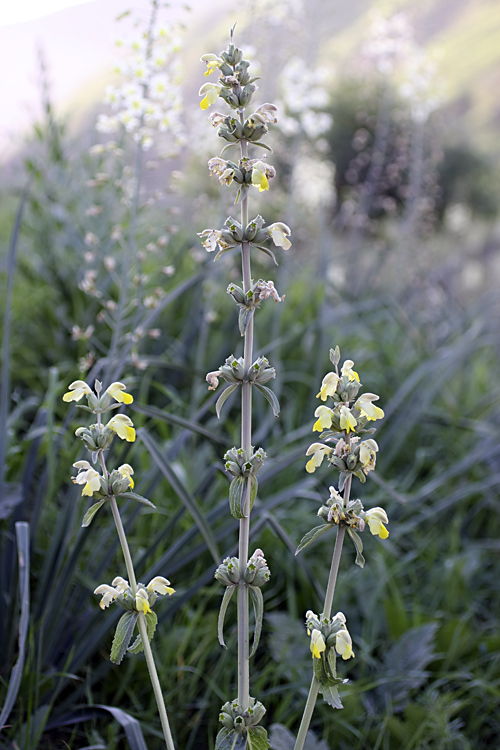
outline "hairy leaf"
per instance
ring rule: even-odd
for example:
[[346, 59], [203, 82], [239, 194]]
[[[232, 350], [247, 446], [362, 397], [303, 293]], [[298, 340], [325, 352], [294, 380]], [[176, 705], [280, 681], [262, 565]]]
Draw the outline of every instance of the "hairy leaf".
[[124, 492], [126, 493], [121, 493], [120, 497], [125, 497], [123, 498], [135, 500], [141, 503], [149, 506], [153, 508], [157, 508], [154, 504], [146, 498], [133, 492]]
[[348, 527], [347, 529], [348, 533], [352, 540], [356, 550], [356, 557], [355, 564], [359, 565], [362, 569], [364, 567], [365, 561], [362, 553], [363, 549], [363, 544], [361, 539], [359, 535], [352, 529]]
[[[153, 610], [145, 614], [147, 632], [148, 640], [151, 641], [154, 635], [156, 628], [158, 620], [156, 613]], [[138, 653], [143, 652], [144, 648], [141, 634], [139, 633], [134, 642], [127, 650], [131, 653]]]
[[247, 733], [238, 734], [233, 730], [223, 727], [218, 734], [216, 740], [215, 750], [245, 750], [247, 743]]
[[248, 728], [248, 732], [247, 745], [250, 750], [267, 750], [270, 746], [266, 730], [260, 726]]
[[227, 399], [239, 385], [239, 383], [235, 383], [237, 384], [232, 384], [226, 387], [219, 397], [215, 405], [217, 417], [220, 419], [220, 415], [222, 407]]
[[269, 388], [260, 384], [255, 382], [254, 385], [262, 394], [270, 404], [272, 408], [274, 417], [278, 417], [280, 413], [280, 407], [279, 402], [276, 396], [273, 391]]
[[333, 527], [329, 524], [325, 523], [320, 526], [314, 528], [305, 534], [296, 550], [295, 555], [296, 555], [306, 547], [322, 535], [331, 529]]
[[113, 663], [120, 664], [128, 648], [138, 616], [138, 612], [126, 611], [120, 619], [117, 625], [111, 651], [110, 658]]
[[253, 605], [255, 618], [255, 623], [254, 636], [252, 650], [249, 657], [252, 657], [255, 653], [259, 643], [262, 627], [263, 615], [264, 609], [263, 596], [260, 588], [255, 586], [248, 585]]
[[218, 637], [220, 645], [227, 649], [225, 644], [223, 635], [223, 631], [225, 616], [227, 609], [229, 603], [233, 595], [236, 588], [236, 583], [235, 585], [226, 587], [220, 609], [218, 619]]
[[108, 500], [106, 498], [93, 505], [88, 509], [83, 518], [81, 526], [84, 527], [88, 527], [91, 523], [95, 515], [98, 511], [104, 504]]

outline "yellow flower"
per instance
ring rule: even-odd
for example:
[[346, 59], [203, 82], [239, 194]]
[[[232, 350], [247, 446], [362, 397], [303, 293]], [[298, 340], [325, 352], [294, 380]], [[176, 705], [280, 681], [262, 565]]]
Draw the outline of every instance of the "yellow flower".
[[114, 578], [112, 582], [112, 586], [122, 593], [126, 592], [130, 587], [128, 581], [119, 576], [118, 576]]
[[204, 97], [200, 103], [201, 110], [206, 110], [210, 106], [215, 103], [219, 95], [222, 86], [209, 82], [207, 82], [201, 86], [199, 91], [199, 95]]
[[132, 421], [128, 416], [121, 414], [116, 415], [107, 423], [107, 427], [116, 433], [120, 438], [130, 442], [134, 442], [136, 436]]
[[321, 401], [326, 401], [327, 397], [335, 394], [340, 379], [337, 374], [333, 372], [329, 372], [323, 379], [320, 391], [315, 398], [321, 397]]
[[175, 591], [173, 588], [169, 587], [170, 582], [165, 578], [161, 576], [157, 576], [149, 582], [147, 586], [147, 590], [151, 593], [155, 592], [161, 595], [172, 595]]
[[346, 360], [343, 365], [341, 369], [342, 376], [347, 376], [350, 382], [355, 380], [359, 383], [359, 377], [357, 373], [351, 369], [355, 363], [351, 360]]
[[374, 439], [368, 439], [360, 443], [359, 457], [363, 470], [365, 474], [375, 469], [376, 459], [376, 453], [378, 450], [378, 445]]
[[145, 589], [141, 587], [137, 590], [135, 598], [136, 609], [140, 612], [146, 613], [151, 612], [151, 607], [150, 609], [148, 595]]
[[312, 431], [316, 431], [321, 432], [325, 429], [330, 428], [332, 423], [333, 413], [332, 409], [322, 405], [317, 408], [314, 413], [314, 416], [318, 418], [313, 426]]
[[346, 629], [342, 629], [337, 632], [336, 637], [335, 648], [338, 654], [341, 655], [343, 660], [346, 660], [350, 658], [355, 656], [355, 655], [352, 649], [352, 641], [349, 633]]
[[325, 456], [330, 454], [333, 449], [320, 443], [314, 443], [310, 445], [306, 453], [307, 457], [308, 456], [312, 455], [312, 458], [307, 462], [306, 467], [306, 471], [309, 473], [314, 473], [315, 469], [321, 466], [323, 460]]
[[311, 637], [310, 648], [313, 658], [321, 658], [321, 653], [326, 650], [326, 645], [322, 634], [318, 629], [313, 629], [310, 634]]
[[357, 421], [350, 411], [347, 406], [343, 405], [340, 410], [340, 428], [348, 433], [356, 427]]
[[102, 584], [95, 589], [94, 594], [102, 595], [101, 601], [99, 604], [100, 608], [104, 610], [106, 608], [113, 602], [117, 599], [120, 594], [120, 591], [106, 584]]
[[355, 402], [355, 406], [369, 421], [373, 421], [384, 418], [385, 415], [383, 410], [372, 403], [380, 398], [377, 394], [365, 393]]
[[85, 485], [82, 491], [82, 496], [92, 496], [94, 492], [100, 490], [100, 474], [92, 468], [90, 464], [86, 461], [79, 461], [73, 464], [73, 466], [78, 469], [78, 475], [73, 480], [74, 483], [81, 485]]
[[[277, 222], [268, 226], [266, 230], [276, 246], [282, 247], [285, 251], [291, 247], [291, 242], [287, 238], [291, 233], [291, 229], [285, 224], [281, 222]], [[253, 180], [253, 172], [252, 174], [252, 182]]]
[[207, 70], [203, 75], [208, 76], [215, 70], [221, 66], [222, 60], [213, 54], [205, 54], [199, 59], [203, 62], [206, 62], [207, 66]]
[[83, 396], [92, 393], [91, 388], [84, 381], [79, 380], [72, 382], [69, 386], [69, 391], [63, 395], [63, 401], [68, 402], [75, 401], [79, 401]]
[[269, 190], [269, 185], [266, 173], [267, 168], [265, 163], [261, 161], [258, 161], [253, 165], [251, 181], [254, 186], [259, 187], [259, 193], [265, 190]]
[[107, 389], [105, 393], [110, 395], [113, 399], [120, 403], [129, 404], [133, 402], [133, 396], [125, 392], [126, 387], [123, 383], [119, 382], [113, 382]]
[[134, 481], [132, 478], [134, 471], [132, 467], [128, 464], [124, 464], [118, 467], [118, 471], [123, 478], [128, 478], [130, 485], [130, 489], [134, 489]]
[[389, 531], [385, 528], [384, 523], [388, 523], [388, 518], [384, 509], [379, 506], [365, 512], [364, 520], [369, 524], [370, 531], [373, 535], [377, 535], [382, 539], [386, 539], [389, 535]]

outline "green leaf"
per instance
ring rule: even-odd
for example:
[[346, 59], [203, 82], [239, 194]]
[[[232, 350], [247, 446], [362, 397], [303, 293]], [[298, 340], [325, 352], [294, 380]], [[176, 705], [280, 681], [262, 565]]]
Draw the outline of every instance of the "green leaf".
[[248, 585], [254, 609], [255, 621], [254, 636], [252, 650], [250, 654], [250, 658], [254, 655], [258, 646], [262, 628], [264, 606], [262, 593], [259, 587]]
[[280, 407], [279, 402], [275, 394], [271, 389], [256, 382], [252, 383], [262, 394], [270, 404], [272, 408], [274, 417], [278, 417], [280, 413]]
[[266, 144], [262, 142], [252, 142], [253, 147], [254, 146], [261, 147], [267, 150], [271, 153], [273, 153], [273, 151], [271, 147]]
[[239, 318], [238, 320], [239, 324], [239, 328], [241, 336], [244, 336], [249, 323], [252, 317], [254, 312], [254, 308], [248, 309], [250, 308], [241, 307], [239, 313]]
[[314, 528], [304, 535], [299, 545], [296, 550], [295, 555], [296, 555], [306, 547], [322, 535], [328, 531], [332, 528], [330, 524], [325, 524]]
[[216, 740], [215, 750], [245, 750], [247, 743], [247, 733], [238, 734], [233, 730], [223, 727], [218, 734]]
[[229, 143], [221, 150], [220, 155], [221, 156], [228, 150], [233, 147], [239, 145], [239, 142], [237, 141], [233, 143]]
[[239, 387], [240, 383], [235, 383], [237, 384], [232, 384], [227, 387], [222, 393], [219, 397], [215, 405], [217, 417], [220, 419], [220, 415], [222, 407], [227, 399], [235, 389]]
[[218, 619], [218, 636], [219, 642], [222, 647], [227, 648], [225, 644], [223, 635], [223, 631], [225, 616], [227, 609], [229, 603], [233, 595], [236, 588], [236, 583], [235, 585], [226, 587], [221, 605], [219, 614]]
[[338, 692], [338, 688], [334, 685], [335, 686], [324, 687], [320, 687], [319, 691], [322, 695], [326, 703], [333, 707], [333, 708], [342, 709], [343, 705], [341, 701], [340, 696]]
[[348, 533], [352, 540], [356, 550], [356, 557], [355, 564], [359, 565], [362, 569], [364, 567], [365, 561], [362, 553], [363, 549], [363, 544], [361, 539], [359, 535], [352, 529], [348, 527], [347, 529]]
[[268, 738], [265, 728], [260, 726], [248, 728], [248, 738], [247, 743], [249, 750], [267, 750], [270, 748], [270, 744]]
[[83, 518], [81, 526], [84, 527], [88, 527], [91, 523], [94, 517], [97, 512], [107, 500], [107, 498], [101, 501], [100, 501], [89, 508], [85, 514]]
[[120, 619], [117, 625], [111, 651], [110, 658], [113, 663], [120, 664], [128, 648], [138, 616], [138, 612], [131, 611], [127, 611]]
[[[153, 610], [145, 614], [148, 641], [151, 641], [154, 635], [156, 628], [158, 619], [156, 614]], [[127, 649], [131, 653], [138, 653], [142, 652], [144, 648], [141, 633], [136, 638], [133, 644]]]
[[135, 500], [141, 503], [149, 506], [153, 508], [157, 508], [154, 504], [146, 498], [133, 492], [120, 493], [120, 497]]
[[19, 571], [19, 584], [21, 604], [21, 611], [18, 629], [18, 642], [19, 646], [18, 659], [12, 669], [4, 704], [0, 716], [0, 728], [5, 724], [16, 701], [21, 683], [25, 659], [30, 610], [30, 593], [29, 589], [30, 575], [30, 525], [26, 522], [16, 522], [15, 526], [17, 546]]
[[256, 477], [252, 475], [246, 478], [244, 477], [237, 477], [231, 482], [229, 494], [230, 511], [234, 518], [239, 519], [247, 517], [244, 511], [246, 502], [248, 482], [250, 485], [250, 512], [253, 507], [256, 498], [258, 487], [258, 482]]
[[253, 247], [255, 247], [263, 252], [269, 256], [274, 262], [277, 267], [279, 265], [274, 254], [270, 249], [263, 246], [250, 243]]

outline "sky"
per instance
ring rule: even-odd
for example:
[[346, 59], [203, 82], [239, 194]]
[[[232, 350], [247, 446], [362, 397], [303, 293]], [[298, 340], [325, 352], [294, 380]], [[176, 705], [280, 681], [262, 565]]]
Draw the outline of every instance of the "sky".
[[69, 7], [81, 4], [85, 4], [86, 0], [17, 0], [16, 3], [6, 2], [0, 4], [0, 26], [21, 23], [39, 18]]

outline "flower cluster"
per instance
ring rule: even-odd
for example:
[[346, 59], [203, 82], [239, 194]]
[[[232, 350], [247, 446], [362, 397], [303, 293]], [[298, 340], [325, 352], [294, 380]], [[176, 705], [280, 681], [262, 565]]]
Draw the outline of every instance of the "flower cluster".
[[111, 107], [112, 115], [99, 114], [95, 129], [102, 133], [114, 133], [121, 129], [131, 134], [143, 150], [148, 150], [153, 144], [154, 132], [173, 135], [177, 146], [184, 142], [183, 129], [180, 118], [182, 110], [180, 64], [178, 56], [181, 43], [164, 28], [158, 27], [150, 31], [143, 31], [138, 38], [127, 40], [118, 40], [116, 45], [126, 53], [125, 58], [116, 64], [115, 72], [125, 78], [120, 86], [109, 85], [106, 89], [106, 103]]
[[232, 355], [226, 359], [225, 363], [219, 370], [208, 373], [205, 380], [209, 383], [209, 390], [213, 390], [218, 387], [220, 377], [230, 384], [239, 384], [247, 381], [262, 384], [267, 382], [276, 376], [275, 368], [269, 367], [269, 361], [264, 357], [259, 357], [250, 367], [245, 374], [244, 359], [241, 357], [237, 359]]
[[165, 578], [161, 576], [154, 577], [147, 585], [138, 582], [137, 588], [134, 594], [128, 581], [119, 576], [112, 581], [112, 585], [102, 584], [95, 589], [94, 594], [102, 596], [99, 606], [103, 610], [116, 601], [124, 610], [141, 612], [145, 614], [151, 612], [158, 595], [171, 595], [176, 591], [170, 587], [170, 582]]
[[[262, 550], [256, 549], [248, 561], [245, 571], [244, 577], [245, 583], [255, 586], [260, 587], [270, 579], [271, 574]], [[227, 587], [236, 585], [240, 582], [239, 565], [239, 560], [235, 557], [225, 558], [215, 573], [215, 578]]]
[[263, 464], [267, 456], [264, 450], [260, 448], [256, 451], [251, 447], [250, 454], [242, 448], [237, 448], [233, 447], [224, 456], [225, 463], [224, 465], [227, 472], [235, 477], [248, 477], [251, 475], [256, 475]]
[[202, 238], [202, 244], [208, 252], [218, 251], [213, 261], [218, 260], [223, 254], [244, 242], [248, 242], [252, 246], [262, 251], [270, 257], [277, 263], [275, 256], [269, 248], [270, 240], [276, 246], [287, 250], [292, 246], [289, 238], [291, 231], [287, 225], [281, 222], [274, 223], [266, 227], [264, 219], [258, 215], [243, 229], [240, 223], [232, 217], [226, 218], [225, 228], [220, 229], [206, 229], [197, 234]]
[[369, 422], [384, 418], [384, 411], [374, 403], [379, 399], [378, 395], [371, 393], [358, 394], [361, 387], [358, 373], [353, 369], [355, 363], [351, 360], [345, 360], [339, 373], [338, 365], [340, 354], [338, 348], [329, 355], [336, 368], [324, 377], [317, 397], [324, 401], [330, 398], [333, 402], [333, 406], [321, 405], [315, 410], [316, 421], [313, 426], [313, 431], [318, 431], [326, 442], [335, 442], [335, 448], [323, 443], [312, 443], [305, 454], [311, 457], [306, 466], [307, 472], [312, 473], [320, 466], [325, 458], [341, 472], [340, 490], [342, 488], [348, 475], [353, 474], [364, 483], [367, 474], [375, 468], [378, 445], [372, 438], [361, 440], [360, 434], [373, 434], [374, 429], [367, 427]]
[[222, 707], [219, 719], [226, 729], [233, 730], [237, 734], [241, 734], [253, 727], [257, 726], [264, 715], [266, 710], [262, 703], [258, 701], [254, 698], [250, 696], [248, 708], [244, 711], [241, 710], [237, 700], [230, 702], [226, 702]]
[[313, 659], [321, 659], [323, 654], [327, 652], [328, 649], [335, 648], [338, 655], [342, 656], [343, 661], [355, 656], [352, 647], [352, 641], [349, 633], [346, 627], [346, 619], [343, 613], [339, 612], [331, 619], [323, 617], [321, 619], [310, 610], [306, 614], [306, 622], [307, 632], [311, 639], [310, 648]]

